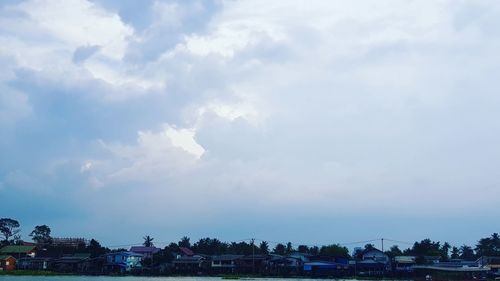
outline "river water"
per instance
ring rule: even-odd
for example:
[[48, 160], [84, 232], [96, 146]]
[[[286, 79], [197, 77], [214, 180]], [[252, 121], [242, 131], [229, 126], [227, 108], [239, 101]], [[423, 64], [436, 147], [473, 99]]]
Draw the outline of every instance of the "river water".
[[[48, 277], [40, 276], [11, 276], [5, 275], [0, 277], [0, 281], [231, 281], [229, 280], [217, 277], [145, 277], [125, 276], [121, 277], [105, 276], [46, 276]], [[245, 281], [251, 280], [262, 281], [296, 281], [305, 280], [309, 281], [314, 280], [312, 279], [300, 279], [264, 278], [242, 278], [238, 280]], [[315, 281], [328, 280], [326, 279], [314, 279]], [[355, 281], [353, 278], [348, 281]], [[328, 279], [330, 281], [332, 279]]]

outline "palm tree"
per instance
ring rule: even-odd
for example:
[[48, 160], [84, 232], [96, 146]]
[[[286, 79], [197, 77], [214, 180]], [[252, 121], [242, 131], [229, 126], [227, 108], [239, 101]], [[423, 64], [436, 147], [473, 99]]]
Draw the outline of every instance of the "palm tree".
[[152, 247], [154, 246], [152, 241], [155, 239], [153, 238], [148, 235], [144, 237], [143, 236], [144, 241], [143, 245], [146, 247]]

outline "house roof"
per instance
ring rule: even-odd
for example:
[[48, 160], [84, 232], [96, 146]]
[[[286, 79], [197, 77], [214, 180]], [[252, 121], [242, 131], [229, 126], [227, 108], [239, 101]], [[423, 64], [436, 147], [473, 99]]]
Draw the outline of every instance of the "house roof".
[[173, 260], [173, 263], [197, 263], [203, 260], [205, 260], [205, 257], [199, 256], [183, 256], [185, 257], [180, 257], [177, 259]]
[[214, 256], [212, 260], [215, 261], [221, 261], [234, 260], [239, 259], [245, 256], [243, 255], [222, 255], [218, 256]]
[[8, 245], [10, 246], [6, 246], [0, 249], [0, 254], [26, 254], [31, 252], [35, 250], [35, 248], [34, 246], [30, 246], [12, 245]]
[[160, 250], [159, 248], [153, 247], [135, 246], [134, 246], [130, 248], [130, 252], [139, 253], [149, 253], [154, 254], [159, 252]]
[[118, 255], [127, 256], [132, 256], [143, 257], [142, 255], [137, 253], [127, 251], [123, 251], [121, 252], [115, 252], [106, 254], [106, 256]]
[[191, 249], [184, 247], [179, 247], [179, 249], [181, 252], [181, 253], [185, 255], [190, 256], [194, 255], [194, 253]]
[[374, 247], [370, 249], [366, 249], [361, 253], [364, 255], [368, 254], [366, 253], [374, 252], [378, 252], [383, 253], [382, 251]]
[[0, 260], [6, 260], [10, 258], [16, 259], [15, 258], [9, 255], [0, 255]]
[[395, 256], [394, 259], [395, 262], [400, 263], [415, 263], [416, 256]]

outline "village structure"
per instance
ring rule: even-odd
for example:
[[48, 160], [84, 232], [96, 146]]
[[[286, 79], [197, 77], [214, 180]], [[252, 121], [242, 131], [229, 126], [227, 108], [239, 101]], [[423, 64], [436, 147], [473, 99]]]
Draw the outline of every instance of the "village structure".
[[[177, 252], [171, 254], [168, 262], [156, 263], [152, 262], [163, 250], [156, 247], [134, 246], [126, 250], [114, 251], [94, 257], [83, 251], [68, 255], [46, 255], [43, 248], [31, 243], [26, 243], [22, 245], [8, 245], [0, 249], [0, 271], [26, 270], [37, 271], [47, 271], [91, 275], [119, 274], [156, 275], [194, 275], [213, 276], [228, 275], [329, 277], [388, 277], [399, 278], [434, 276], [444, 276], [456, 279], [475, 279], [494, 278], [500, 276], [500, 257], [484, 256], [475, 260], [451, 259], [443, 262], [439, 256], [424, 256], [422, 261], [417, 263], [417, 256], [396, 256], [391, 258], [385, 253], [375, 247], [363, 250], [359, 258], [355, 259], [349, 259], [331, 256], [312, 255], [298, 252], [294, 252], [284, 255], [269, 254], [235, 255], [217, 255], [213, 256], [195, 253], [189, 247], [179, 247]], [[53, 240], [66, 247], [78, 247], [85, 240], [71, 239]]]

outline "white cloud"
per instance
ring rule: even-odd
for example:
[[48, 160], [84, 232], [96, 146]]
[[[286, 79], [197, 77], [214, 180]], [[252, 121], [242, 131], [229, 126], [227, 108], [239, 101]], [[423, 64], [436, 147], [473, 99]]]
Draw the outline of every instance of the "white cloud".
[[[499, 196], [476, 196], [496, 193], [498, 185], [494, 168], [500, 164], [498, 110], [497, 77], [500, 60], [496, 54], [500, 41], [493, 27], [500, 10], [495, 2], [477, 6], [466, 2], [436, 1], [285, 1], [223, 1], [217, 14], [208, 16], [203, 1], [192, 4], [155, 2], [150, 24], [139, 32], [113, 12], [84, 0], [69, 3], [29, 1], [10, 9], [25, 12], [0, 18], [0, 37], [1, 83], [20, 88], [12, 101], [0, 92], [0, 116], [15, 120], [47, 110], [59, 117], [40, 121], [37, 133], [49, 127], [52, 141], [60, 141], [40, 157], [50, 158], [52, 154], [67, 154], [79, 164], [73, 167], [92, 189], [82, 189], [92, 195], [113, 193], [113, 187], [121, 187], [124, 195], [113, 195], [117, 202], [110, 207], [108, 196], [96, 205], [123, 210], [118, 201], [132, 200], [140, 195], [155, 203], [134, 215], [133, 221], [139, 225], [145, 213], [180, 208], [187, 197], [192, 204], [190, 219], [205, 208], [225, 219], [231, 207], [247, 214], [245, 206], [260, 207], [267, 212], [295, 212], [300, 205], [308, 212], [332, 214], [340, 210], [350, 210], [361, 217], [368, 212], [385, 215], [418, 216], [435, 212], [465, 214], [467, 209], [492, 212], [497, 211]], [[58, 90], [73, 96], [56, 110]], [[32, 70], [34, 78], [21, 76], [20, 68]], [[40, 96], [39, 89], [55, 92], [53, 96]], [[4, 163], [0, 167], [7, 171], [16, 170]], [[206, 19], [194, 27], [190, 24], [200, 18]], [[114, 102], [100, 103], [103, 97]]]

